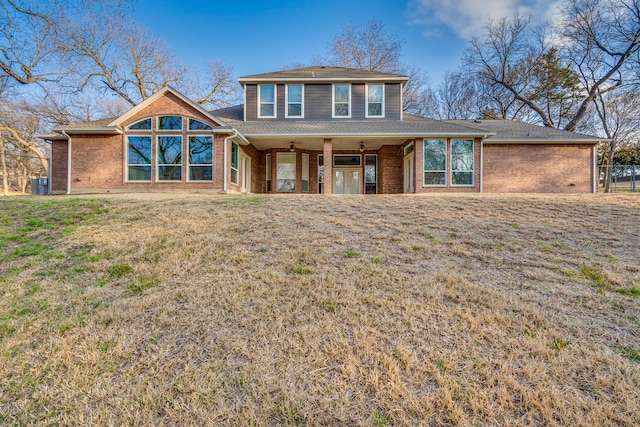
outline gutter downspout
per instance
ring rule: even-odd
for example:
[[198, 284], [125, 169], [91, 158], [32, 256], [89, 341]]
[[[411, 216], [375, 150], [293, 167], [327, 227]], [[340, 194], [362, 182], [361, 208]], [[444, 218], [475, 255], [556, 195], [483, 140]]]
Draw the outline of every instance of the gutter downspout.
[[224, 164], [223, 169], [223, 192], [226, 193], [227, 191], [227, 174], [228, 166], [227, 162], [228, 154], [228, 141], [238, 136], [238, 133], [236, 129], [233, 129], [234, 134], [224, 138], [223, 151], [224, 154], [223, 157]]
[[71, 191], [71, 168], [72, 164], [71, 159], [71, 151], [72, 153], [71, 147], [72, 143], [71, 138], [66, 132], [67, 131], [61, 130], [61, 134], [67, 137], [68, 145], [68, 162], [67, 169], [68, 167], [67, 186], [67, 190], [66, 194], [69, 195]]

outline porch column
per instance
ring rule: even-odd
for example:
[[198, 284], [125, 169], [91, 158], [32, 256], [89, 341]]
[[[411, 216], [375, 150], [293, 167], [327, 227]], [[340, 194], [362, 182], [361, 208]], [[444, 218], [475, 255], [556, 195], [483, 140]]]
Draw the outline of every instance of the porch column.
[[332, 166], [333, 162], [332, 151], [332, 139], [324, 139], [323, 156], [323, 165], [324, 169], [323, 178], [324, 181], [323, 186], [324, 190], [324, 194], [329, 195], [333, 194], [332, 189]]

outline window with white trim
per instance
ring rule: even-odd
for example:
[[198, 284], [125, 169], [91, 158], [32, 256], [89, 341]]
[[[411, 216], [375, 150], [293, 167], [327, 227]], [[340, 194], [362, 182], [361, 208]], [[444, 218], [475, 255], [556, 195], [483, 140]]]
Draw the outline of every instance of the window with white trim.
[[189, 171], [188, 180], [191, 181], [213, 181], [213, 136], [188, 136], [189, 145], [188, 166]]
[[364, 168], [365, 190], [365, 194], [377, 194], [377, 155], [365, 155]]
[[152, 120], [151, 118], [147, 118], [142, 120], [141, 120], [130, 125], [125, 129], [129, 130], [151, 130], [152, 128]]
[[336, 154], [334, 157], [333, 167], [361, 167], [361, 155], [356, 155], [350, 154], [344, 155], [340, 154]]
[[290, 118], [304, 118], [304, 86], [300, 84], [295, 85], [286, 85], [285, 92], [286, 100], [286, 104], [285, 117]]
[[266, 192], [271, 192], [272, 176], [272, 155], [270, 154], [266, 154], [266, 162], [265, 166], [266, 180]]
[[157, 130], [182, 130], [182, 116], [159, 116], [157, 119]]
[[323, 188], [324, 178], [324, 156], [322, 155], [318, 155], [318, 194], [323, 194], [324, 190]]
[[151, 182], [151, 176], [152, 136], [127, 136], [127, 181], [138, 181]]
[[366, 118], [384, 118], [384, 84], [377, 84], [366, 84]]
[[263, 118], [276, 117], [276, 85], [258, 85], [258, 117]]
[[285, 153], [279, 152], [277, 155], [277, 175], [276, 190], [279, 192], [295, 192], [296, 188], [296, 153]]
[[337, 118], [351, 118], [351, 84], [334, 84], [333, 87], [332, 99], [333, 103], [332, 117]]
[[239, 167], [239, 147], [237, 143], [232, 142], [231, 149], [231, 183], [237, 185], [238, 185]]
[[198, 130], [213, 130], [213, 127], [209, 124], [203, 122], [197, 119], [193, 118], [189, 118], [188, 121], [188, 129], [189, 131]]
[[182, 181], [182, 136], [173, 135], [169, 136], [157, 136], [157, 177], [158, 181]]
[[309, 192], [309, 155], [303, 152], [302, 157], [302, 192]]
[[423, 143], [424, 148], [423, 153], [424, 176], [423, 181], [423, 186], [446, 186], [446, 180], [447, 146], [447, 141], [443, 139], [431, 140], [425, 139]]
[[474, 168], [474, 140], [451, 140], [451, 186], [473, 186]]

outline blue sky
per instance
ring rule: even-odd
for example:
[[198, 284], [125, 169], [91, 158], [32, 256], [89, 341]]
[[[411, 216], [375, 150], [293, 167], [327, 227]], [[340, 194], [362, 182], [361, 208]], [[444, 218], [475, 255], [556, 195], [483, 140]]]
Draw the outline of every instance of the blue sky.
[[275, 71], [290, 63], [309, 63], [314, 54], [321, 55], [326, 54], [328, 44], [347, 22], [355, 25], [362, 24], [373, 18], [383, 22], [388, 33], [397, 33], [403, 42], [403, 62], [417, 66], [426, 71], [433, 83], [437, 84], [446, 70], [455, 70], [470, 37], [480, 32], [488, 17], [499, 18], [518, 11], [540, 17], [548, 16], [554, 9], [556, 0], [339, 0], [222, 1], [188, 0], [180, 2], [173, 0], [137, 0], [134, 12], [134, 18], [163, 37], [171, 49], [185, 62], [194, 63], [213, 58], [218, 58], [234, 67], [236, 76], [240, 76]]

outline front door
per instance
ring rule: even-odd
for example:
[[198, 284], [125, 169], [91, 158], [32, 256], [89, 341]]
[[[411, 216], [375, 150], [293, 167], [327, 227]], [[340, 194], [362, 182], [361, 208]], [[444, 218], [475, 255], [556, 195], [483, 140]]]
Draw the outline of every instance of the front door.
[[413, 153], [406, 157], [405, 156], [404, 165], [404, 193], [414, 193], [415, 191], [414, 182], [415, 184], [415, 157]]
[[340, 168], [338, 169], [334, 169], [333, 186], [333, 190], [334, 194], [361, 194], [361, 181], [362, 169], [354, 169]]
[[242, 156], [242, 183], [241, 188], [242, 186], [242, 192], [250, 193], [251, 185], [251, 161], [249, 158]]

